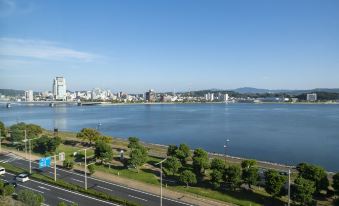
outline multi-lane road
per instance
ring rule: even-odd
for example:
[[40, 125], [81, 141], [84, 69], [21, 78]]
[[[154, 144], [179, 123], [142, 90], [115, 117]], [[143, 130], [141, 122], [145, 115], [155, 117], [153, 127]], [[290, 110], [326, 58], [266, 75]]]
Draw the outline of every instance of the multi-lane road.
[[[82, 194], [69, 191], [68, 192], [64, 189], [50, 185], [33, 180], [20, 184], [17, 188], [22, 188], [26, 187], [31, 188], [43, 194], [46, 199], [46, 203], [49, 205], [55, 205], [63, 199], [66, 202], [77, 202], [80, 206], [111, 205], [116, 205], [105, 201], [103, 201], [93, 198], [87, 201], [87, 199], [92, 198]], [[88, 188], [91, 188], [115, 196], [147, 206], [156, 206], [160, 205], [160, 196], [132, 188], [91, 177], [87, 177]], [[58, 168], [57, 171], [57, 178], [77, 185], [84, 186], [84, 175], [79, 173]], [[8, 153], [4, 154], [0, 154], [0, 162], [8, 163], [21, 168], [28, 169], [29, 165], [28, 161], [17, 156], [12, 153]], [[163, 206], [186, 206], [192, 205], [175, 199], [163, 198]], [[46, 168], [42, 171], [50, 176], [54, 176], [54, 168]], [[32, 162], [32, 168], [37, 169], [38, 165], [36, 162]], [[10, 174], [4, 176], [7, 179], [13, 179]]]

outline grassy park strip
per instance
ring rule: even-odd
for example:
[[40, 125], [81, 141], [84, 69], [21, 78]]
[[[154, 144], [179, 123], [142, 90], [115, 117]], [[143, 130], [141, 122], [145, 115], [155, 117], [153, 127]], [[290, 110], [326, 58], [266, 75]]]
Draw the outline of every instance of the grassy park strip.
[[[58, 186], [69, 190], [78, 192], [95, 197], [100, 199], [109, 201], [120, 204], [126, 206], [140, 206], [139, 204], [125, 200], [121, 199], [121, 198], [106, 194], [106, 193], [101, 192], [91, 189], [85, 190], [84, 188], [74, 184], [69, 183], [59, 179], [55, 182], [53, 178], [40, 174], [36, 173], [32, 173], [34, 174], [31, 174], [30, 178], [50, 184]], [[0, 166], [4, 167], [8, 172], [12, 173], [17, 174], [25, 172], [27, 173], [29, 172], [21, 168], [19, 168], [7, 163], [0, 163]]]

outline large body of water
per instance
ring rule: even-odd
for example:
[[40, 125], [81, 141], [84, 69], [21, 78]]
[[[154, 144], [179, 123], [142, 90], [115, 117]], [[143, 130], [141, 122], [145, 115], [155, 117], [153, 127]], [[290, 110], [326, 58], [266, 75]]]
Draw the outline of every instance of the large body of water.
[[31, 106], [15, 105], [8, 109], [1, 105], [0, 110], [0, 120], [9, 125], [19, 122], [36, 123], [48, 129], [59, 128], [59, 130], [78, 131], [85, 127], [97, 128], [97, 123], [101, 122], [100, 131], [108, 135], [125, 138], [135, 136], [146, 142], [164, 144], [176, 144], [185, 143], [194, 148], [201, 147], [211, 152], [223, 153], [225, 139], [230, 139], [229, 146], [227, 153], [231, 155], [294, 165], [301, 162], [308, 162], [318, 164], [332, 171], [339, 171], [339, 105], [311, 105], [269, 104], [166, 104], [156, 105], [121, 105], [99, 106], [58, 106], [53, 108], [46, 106]]

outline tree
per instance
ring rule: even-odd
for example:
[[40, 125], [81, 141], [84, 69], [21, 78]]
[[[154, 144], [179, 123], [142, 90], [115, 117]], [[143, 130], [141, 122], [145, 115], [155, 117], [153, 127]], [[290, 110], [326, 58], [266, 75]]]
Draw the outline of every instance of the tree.
[[243, 168], [242, 177], [243, 181], [247, 184], [248, 184], [248, 187], [251, 188], [251, 186], [256, 184], [259, 178], [258, 169], [255, 165], [256, 165], [256, 161], [254, 160], [244, 160], [241, 164], [242, 170]]
[[68, 158], [64, 160], [63, 163], [63, 167], [67, 169], [73, 169], [74, 164], [74, 160], [72, 159]]
[[287, 178], [285, 176], [281, 175], [276, 171], [272, 170], [269, 170], [265, 172], [265, 188], [266, 192], [270, 194], [274, 197], [278, 197], [282, 195], [283, 188], [285, 183], [286, 183]]
[[7, 186], [3, 180], [0, 180], [0, 195], [4, 196], [2, 197], [8, 196], [13, 194], [15, 190], [14, 186], [11, 184], [7, 184]]
[[57, 206], [69, 206], [64, 202], [59, 202]]
[[135, 137], [129, 137], [128, 140], [129, 141], [128, 148], [132, 149], [136, 148], [140, 146], [140, 144], [139, 140], [140, 142], [139, 138]]
[[97, 141], [95, 147], [95, 152], [94, 150], [95, 156], [96, 158], [101, 160], [101, 164], [102, 163], [105, 161], [111, 161], [113, 158], [113, 152], [112, 147], [108, 144], [102, 141]]
[[197, 175], [199, 175], [203, 172], [205, 172], [205, 168], [206, 170], [209, 166], [209, 164], [208, 153], [204, 150], [200, 148], [199, 148], [195, 150], [193, 156], [193, 168]]
[[61, 144], [61, 138], [59, 137], [49, 138], [49, 137], [45, 135], [35, 141], [34, 145], [33, 150], [38, 153], [45, 154], [50, 153], [50, 154], [55, 152], [56, 148]]
[[22, 202], [26, 205], [29, 206], [40, 206], [44, 201], [44, 197], [41, 195], [30, 190], [26, 189], [22, 190], [20, 190], [18, 194], [18, 200]]
[[170, 157], [163, 163], [165, 163], [164, 165], [166, 169], [174, 175], [175, 175], [182, 166], [181, 162], [175, 157]]
[[132, 149], [131, 153], [130, 151], [130, 155], [129, 164], [130, 164], [136, 168], [139, 174], [139, 167], [140, 167], [146, 163], [148, 158], [147, 149], [145, 148], [141, 145], [139, 145], [139, 147]]
[[183, 166], [184, 164], [185, 166], [187, 159], [191, 156], [191, 152], [189, 147], [185, 144], [180, 144], [178, 149], [176, 150], [175, 155], [181, 162]]
[[66, 203], [62, 201], [63, 202], [59, 202], [57, 206], [78, 206], [78, 204], [73, 202], [74, 203], [69, 204], [69, 205]]
[[337, 173], [333, 176], [333, 187], [337, 195], [338, 194], [339, 196], [339, 172]]
[[329, 185], [329, 181], [327, 177], [327, 173], [326, 173], [325, 169], [319, 166], [314, 165], [305, 163], [301, 163], [297, 165], [297, 169], [299, 173], [299, 176], [305, 179], [306, 179], [310, 180], [314, 182], [316, 187], [316, 192], [318, 192], [318, 193], [322, 190], [327, 190]]
[[298, 177], [291, 186], [291, 199], [294, 201], [298, 202], [302, 205], [307, 205], [312, 202], [312, 196], [316, 190], [316, 188], [314, 182], [310, 180], [305, 179], [301, 177]]
[[83, 128], [76, 136], [84, 141], [88, 141], [90, 143], [90, 147], [92, 144], [92, 142], [94, 142], [98, 140], [101, 135], [97, 130], [90, 128]]
[[186, 184], [186, 188], [187, 187], [190, 185], [188, 184], [196, 184], [197, 182], [195, 174], [193, 172], [189, 170], [184, 170], [181, 174], [179, 178], [180, 181]]
[[254, 160], [244, 160], [243, 162], [242, 160], [241, 166], [243, 169], [252, 167], [256, 165], [256, 161]]
[[94, 174], [95, 170], [95, 166], [96, 165], [92, 164], [87, 167], [87, 168], [90, 174], [90, 175]]
[[39, 136], [42, 132], [43, 131], [41, 127], [37, 125], [33, 124], [26, 124], [22, 122], [15, 124], [10, 127], [11, 134], [8, 140], [14, 142], [21, 142], [25, 137], [25, 132], [24, 132], [26, 129], [26, 137], [29, 139], [35, 138], [35, 137]]
[[167, 151], [167, 156], [175, 156], [176, 154], [176, 150], [179, 148], [175, 145], [169, 145]]
[[99, 139], [99, 141], [101, 141], [105, 143], [110, 143], [112, 141], [112, 137], [108, 136], [101, 136]]
[[216, 169], [212, 171], [211, 176], [211, 182], [213, 187], [216, 188], [220, 187], [221, 182], [222, 184], [223, 176], [223, 172], [219, 170], [216, 170]]
[[1, 137], [5, 137], [6, 135], [6, 128], [3, 122], [1, 120], [0, 122], [0, 128], [1, 132], [0, 135]]
[[218, 158], [213, 158], [211, 162], [211, 168], [212, 170], [216, 170], [223, 171], [225, 169], [225, 165], [224, 161]]
[[223, 178], [226, 185], [226, 186], [232, 190], [235, 190], [241, 186], [241, 178], [242, 172], [241, 174], [241, 169], [239, 166], [235, 165], [232, 165], [225, 169], [225, 170]]

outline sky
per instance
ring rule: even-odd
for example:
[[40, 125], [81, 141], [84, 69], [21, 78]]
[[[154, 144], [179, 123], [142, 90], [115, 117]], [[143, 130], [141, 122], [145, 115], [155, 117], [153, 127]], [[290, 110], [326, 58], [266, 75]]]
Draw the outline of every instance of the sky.
[[234, 89], [240, 87], [250, 87], [275, 89], [339, 88], [339, 1], [335, 0], [169, 0], [119, 0], [84, 1], [80, 0], [0, 0], [0, 88], [5, 88], [40, 91], [51, 90], [53, 77], [64, 76], [69, 90], [90, 90], [95, 87], [116, 91], [141, 92], [151, 89], [158, 91], [184, 91], [215, 88], [220, 89]]

